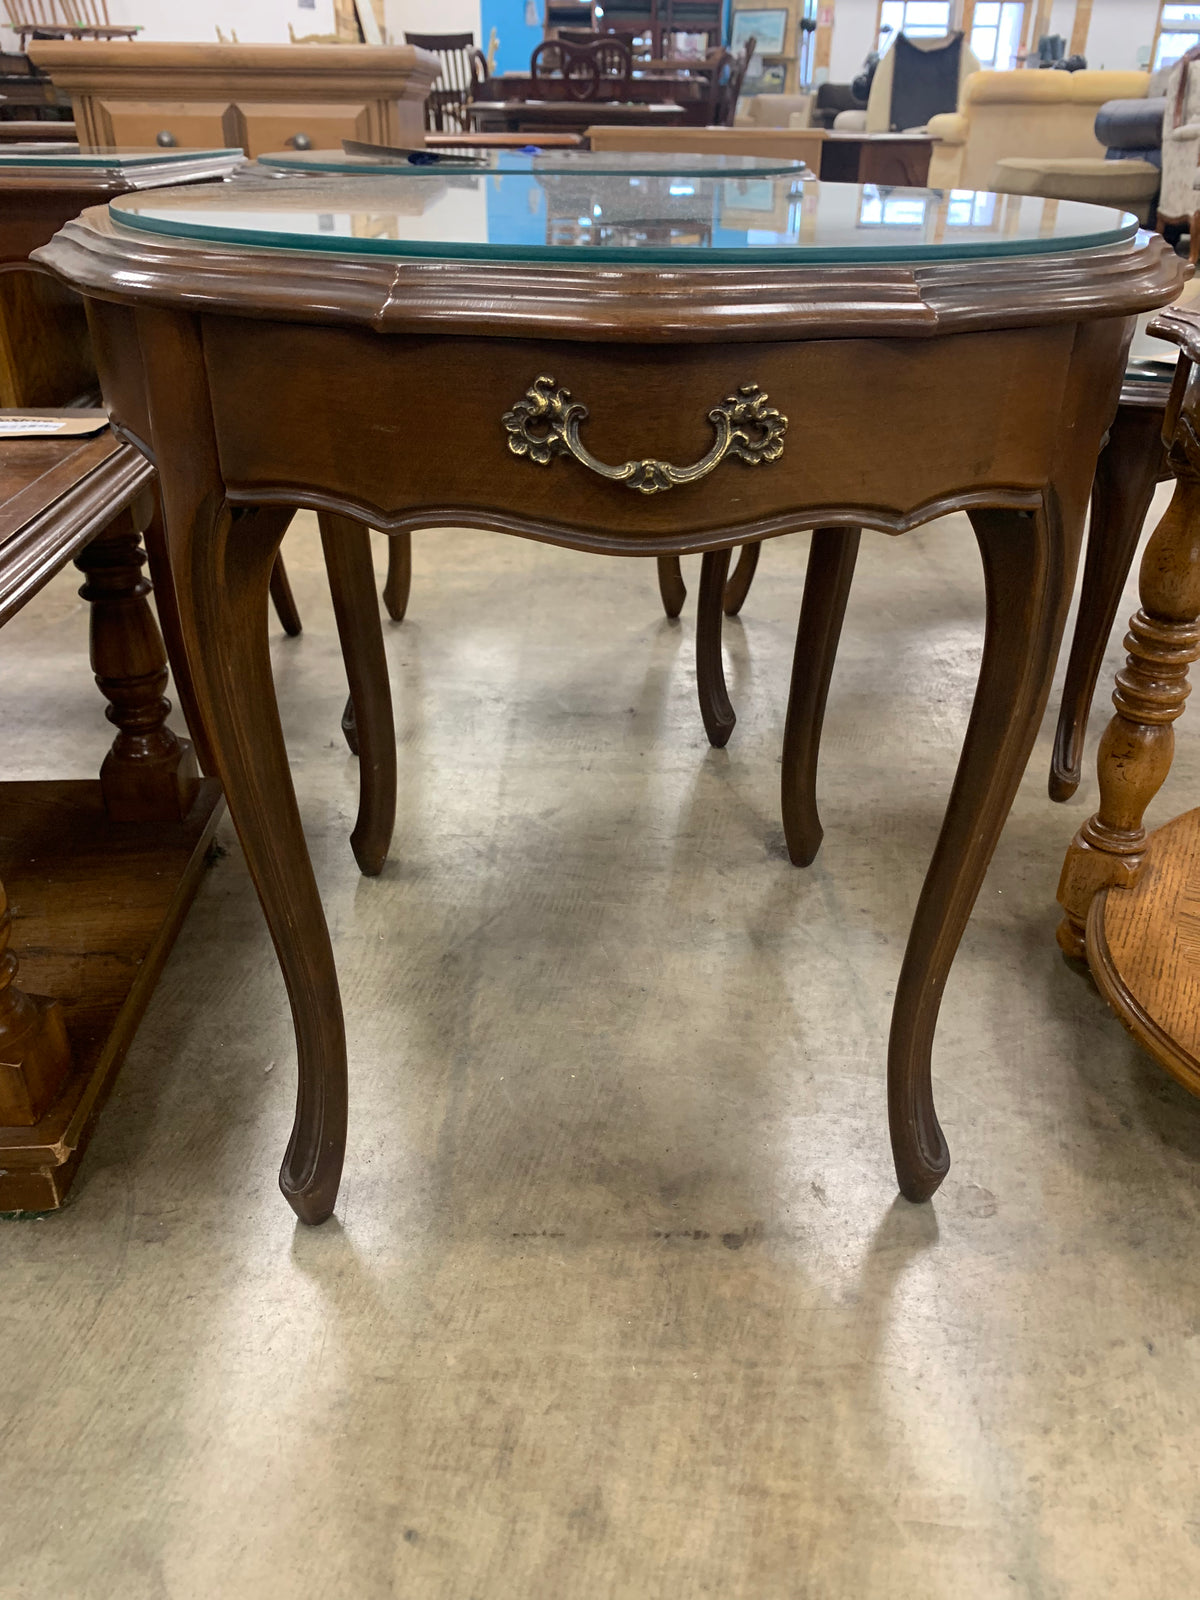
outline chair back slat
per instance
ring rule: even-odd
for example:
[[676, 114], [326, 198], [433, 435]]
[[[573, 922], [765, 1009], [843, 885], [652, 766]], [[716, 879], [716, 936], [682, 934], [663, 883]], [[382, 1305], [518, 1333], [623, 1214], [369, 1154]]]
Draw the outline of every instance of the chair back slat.
[[487, 62], [475, 44], [473, 33], [432, 34], [405, 32], [405, 43], [438, 55], [441, 66], [439, 77], [426, 102], [426, 127], [428, 131], [449, 132], [467, 131], [471, 125], [463, 107], [477, 96], [488, 75]]

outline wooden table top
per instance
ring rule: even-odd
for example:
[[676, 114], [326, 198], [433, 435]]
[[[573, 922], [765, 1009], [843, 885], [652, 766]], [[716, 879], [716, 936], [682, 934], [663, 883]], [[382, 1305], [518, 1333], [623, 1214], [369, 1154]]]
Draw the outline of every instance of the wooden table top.
[[[8, 621], [40, 588], [112, 520], [115, 512], [154, 482], [154, 470], [141, 454], [118, 439], [107, 427], [99, 435], [33, 439], [0, 438], [0, 625]], [[86, 415], [90, 413], [43, 411], [24, 415]]]
[[673, 121], [685, 116], [685, 107], [672, 103], [635, 102], [516, 100], [512, 101], [475, 101], [467, 104], [466, 109], [470, 116], [519, 117], [528, 116], [583, 125], [594, 123], [617, 122], [633, 123]]

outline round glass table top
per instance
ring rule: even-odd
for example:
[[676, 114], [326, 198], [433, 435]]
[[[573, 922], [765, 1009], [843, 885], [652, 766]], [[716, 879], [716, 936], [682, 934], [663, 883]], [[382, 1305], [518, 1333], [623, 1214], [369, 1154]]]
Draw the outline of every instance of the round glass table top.
[[891, 189], [775, 177], [711, 178], [682, 173], [642, 176], [582, 172], [522, 174], [505, 172], [421, 177], [340, 178], [293, 184], [268, 178], [123, 196], [110, 202], [109, 213], [120, 226], [185, 239], [281, 249], [412, 258], [628, 264], [785, 265], [863, 262], [930, 262], [1058, 253], [1130, 241], [1138, 231], [1137, 219], [1120, 211], [1025, 196]]
[[415, 159], [402, 154], [390, 156], [325, 151], [268, 153], [257, 157], [257, 167], [266, 171], [323, 175], [389, 175], [438, 177], [456, 173], [576, 173], [642, 176], [678, 174], [719, 177], [742, 176], [801, 175], [808, 171], [803, 160], [741, 155], [625, 151], [541, 150], [531, 146], [527, 150], [455, 151], [451, 149], [413, 152]]

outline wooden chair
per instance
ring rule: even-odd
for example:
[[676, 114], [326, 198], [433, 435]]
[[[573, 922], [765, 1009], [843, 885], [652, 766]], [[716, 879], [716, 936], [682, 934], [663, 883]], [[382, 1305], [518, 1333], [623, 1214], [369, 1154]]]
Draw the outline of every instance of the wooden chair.
[[706, 122], [710, 126], [734, 126], [737, 104], [750, 62], [757, 46], [756, 38], [750, 37], [740, 55], [736, 57], [726, 50], [712, 53], [708, 60], [711, 66]]
[[12, 31], [17, 33], [22, 52], [30, 35], [54, 38], [81, 38], [104, 40], [134, 37], [141, 29], [136, 25], [112, 24], [109, 18], [107, 0], [2, 0]]
[[633, 57], [630, 45], [619, 36], [602, 35], [586, 44], [572, 44], [560, 38], [543, 41], [532, 54], [530, 71], [536, 94], [545, 99], [566, 99], [574, 101], [619, 100], [627, 97], [632, 76]]
[[437, 132], [466, 132], [470, 126], [463, 107], [478, 96], [478, 91], [489, 77], [487, 61], [475, 44], [473, 33], [437, 34], [405, 32], [405, 43], [438, 55], [441, 62], [439, 86], [431, 91], [426, 103], [426, 129]]

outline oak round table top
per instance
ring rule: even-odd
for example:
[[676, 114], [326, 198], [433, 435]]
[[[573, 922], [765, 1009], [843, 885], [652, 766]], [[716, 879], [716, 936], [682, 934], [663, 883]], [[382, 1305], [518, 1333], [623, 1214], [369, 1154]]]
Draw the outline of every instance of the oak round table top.
[[[266, 625], [270, 572], [294, 507], [317, 511], [354, 704], [363, 792], [352, 845], [364, 873], [382, 869], [395, 809], [395, 740], [368, 533], [481, 527], [617, 557], [701, 555], [697, 682], [709, 739], [722, 744], [733, 726], [720, 663], [720, 618], [731, 547], [814, 530], [783, 748], [781, 802], [790, 859], [807, 866], [821, 844], [815, 769], [825, 697], [861, 529], [896, 536], [947, 512], [965, 511], [985, 569], [986, 622], [980, 680], [945, 818], [916, 910], [895, 993], [887, 1067], [891, 1145], [902, 1193], [928, 1200], [950, 1166], [932, 1095], [932, 1052], [941, 994], [1048, 700], [1099, 450], [1116, 409], [1134, 321], [1178, 295], [1184, 264], [1122, 212], [1036, 198], [823, 185], [788, 174], [704, 174], [674, 165], [667, 171], [532, 170], [263, 179], [125, 195], [72, 221], [35, 257], [87, 298], [106, 404], [118, 432], [153, 455], [160, 477], [172, 573], [172, 661], [190, 725], [222, 781], [286, 978], [297, 1038], [299, 1091], [280, 1186], [301, 1219], [319, 1223], [334, 1207], [345, 1148], [348, 1064], [336, 971], [289, 772], [272, 679]], [[882, 792], [903, 788], [903, 771], [880, 771]]]

